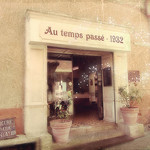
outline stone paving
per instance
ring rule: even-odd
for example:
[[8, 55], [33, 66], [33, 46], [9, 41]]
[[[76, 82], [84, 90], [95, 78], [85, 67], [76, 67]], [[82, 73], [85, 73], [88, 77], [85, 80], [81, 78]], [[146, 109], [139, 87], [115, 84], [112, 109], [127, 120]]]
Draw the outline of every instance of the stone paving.
[[[64, 144], [59, 144], [53, 143], [52, 145], [52, 149], [55, 150], [150, 150], [150, 126], [145, 127], [145, 136], [136, 139], [130, 138], [124, 135], [124, 133], [118, 129], [117, 125], [114, 123], [112, 123], [101, 120], [98, 119], [97, 112], [94, 105], [89, 110], [89, 106], [86, 102], [86, 105], [78, 107], [78, 112], [76, 112], [76, 115], [73, 121], [73, 123], [70, 134], [70, 140], [68, 143]], [[86, 110], [86, 107], [88, 111], [84, 111]], [[120, 143], [125, 143], [123, 144]]]
[[149, 131], [145, 133], [145, 136], [138, 138], [130, 142], [118, 145], [113, 146], [108, 148], [104, 148], [103, 150], [150, 150], [150, 131]]
[[[135, 139], [131, 139], [127, 136], [119, 136], [112, 138], [114, 137], [107, 139], [103, 139], [99, 137], [104, 137], [105, 135], [104, 133], [98, 134], [93, 137], [93, 138], [89, 136], [88, 138], [88, 136], [85, 138], [81, 137], [77, 139], [66, 144], [54, 144], [52, 147], [53, 150], [150, 150], [150, 132], [146, 132], [145, 135], [145, 136]], [[112, 130], [111, 132], [108, 132], [109, 138], [111, 134], [112, 136], [113, 134]]]
[[[115, 129], [110, 129], [112, 130], [103, 131], [95, 133], [91, 133], [85, 134], [71, 138], [69, 139], [71, 140], [67, 142], [69, 143], [53, 143], [52, 145], [52, 149], [55, 150], [77, 150], [88, 149], [86, 150], [90, 149], [88, 147], [94, 144], [97, 147], [101, 147], [102, 143], [102, 140], [106, 140], [112, 138], [121, 137], [125, 135], [121, 132]], [[105, 144], [106, 146], [106, 143]]]

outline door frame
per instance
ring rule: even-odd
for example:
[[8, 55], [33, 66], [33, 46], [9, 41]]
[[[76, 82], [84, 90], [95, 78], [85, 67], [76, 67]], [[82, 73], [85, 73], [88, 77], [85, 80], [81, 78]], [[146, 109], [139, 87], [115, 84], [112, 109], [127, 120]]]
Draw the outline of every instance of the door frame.
[[[100, 41], [89, 42], [87, 41], [82, 42], [83, 38], [79, 43], [75, 40], [74, 42], [69, 42], [71, 41], [64, 38], [56, 39], [60, 37], [51, 38], [53, 37], [47, 35], [47, 34], [43, 36], [39, 33], [46, 33], [40, 27], [43, 23], [44, 27], [52, 22], [55, 24], [55, 22], [59, 22], [59, 24], [62, 19], [68, 26], [63, 25], [66, 29], [71, 23], [71, 28], [76, 22], [77, 28], [81, 23], [82, 21], [69, 18], [65, 18], [65, 19], [61, 16], [55, 16], [51, 14], [47, 14], [29, 11], [26, 14], [26, 23], [25, 28], [26, 26], [25, 39], [25, 70], [24, 85], [25, 83], [24, 90], [24, 128], [25, 134], [37, 137], [47, 133], [47, 50], [47, 46], [54, 46], [66, 48], [74, 48], [79, 50], [73, 53], [75, 54], [80, 51], [80, 54], [84, 54], [86, 49], [88, 53], [92, 53], [97, 56], [100, 53], [104, 53], [101, 51], [113, 52], [114, 68], [114, 94], [115, 98], [114, 100], [116, 111], [114, 111], [116, 118], [116, 122], [120, 122], [120, 112], [119, 110], [121, 106], [119, 100], [118, 87], [124, 85], [122, 86], [128, 85], [128, 80], [127, 57], [127, 51], [130, 51], [130, 37], [129, 33], [121, 32], [127, 30], [123, 28], [116, 28], [117, 32], [114, 31], [114, 27], [112, 26], [107, 30], [104, 31], [109, 33], [118, 34], [118, 31], [124, 38], [124, 44], [110, 43], [108, 44], [106, 41], [100, 44]], [[90, 29], [85, 31], [95, 32], [95, 27], [99, 27], [101, 25], [98, 23], [90, 22], [90, 28], [88, 25], [87, 28]], [[103, 31], [102, 28], [98, 28], [100, 32]], [[69, 53], [64, 49], [63, 53]]]
[[[76, 49], [61, 48], [57, 47], [50, 47], [50, 45], [47, 49], [47, 53], [55, 53], [62, 54], [80, 56], [91, 56], [95, 57], [99, 56], [100, 58], [101, 73], [102, 77], [101, 76], [102, 80], [101, 82], [102, 86], [102, 90], [101, 88], [102, 96], [102, 103], [103, 107], [101, 111], [103, 111], [101, 118], [102, 119], [103, 117], [103, 120], [110, 122], [116, 122], [115, 115], [116, 115], [114, 111], [115, 111], [114, 108], [115, 103], [114, 100], [114, 94], [112, 98], [113, 103], [111, 107], [112, 108], [111, 112], [112, 116], [110, 117], [109, 118], [106, 114], [106, 111], [104, 109], [104, 99], [103, 101], [104, 96], [103, 95], [105, 94], [103, 88], [104, 88], [103, 79], [103, 69], [104, 65], [102, 65], [102, 58], [105, 57], [113, 56], [113, 53], [111, 52], [95, 51], [84, 50], [84, 52], [80, 50]], [[114, 80], [113, 77], [114, 79], [113, 70], [113, 57], [111, 61], [112, 62], [108, 62], [111, 63], [112, 68], [112, 72], [111, 77], [112, 75], [112, 81]], [[114, 90], [114, 82], [112, 82], [112, 87], [111, 91], [113, 94]], [[99, 110], [100, 111], [101, 107]]]

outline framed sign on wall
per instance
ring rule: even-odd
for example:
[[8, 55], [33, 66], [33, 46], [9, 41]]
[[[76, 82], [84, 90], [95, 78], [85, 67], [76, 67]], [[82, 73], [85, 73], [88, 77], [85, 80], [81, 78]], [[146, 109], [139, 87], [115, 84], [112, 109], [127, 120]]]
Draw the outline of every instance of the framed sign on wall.
[[112, 82], [111, 71], [111, 67], [106, 67], [108, 68], [104, 68], [103, 71], [103, 78], [104, 86], [112, 86]]
[[16, 136], [16, 131], [15, 122], [15, 118], [6, 118], [8, 119], [4, 119], [0, 120], [0, 140], [8, 139], [13, 138], [17, 137]]

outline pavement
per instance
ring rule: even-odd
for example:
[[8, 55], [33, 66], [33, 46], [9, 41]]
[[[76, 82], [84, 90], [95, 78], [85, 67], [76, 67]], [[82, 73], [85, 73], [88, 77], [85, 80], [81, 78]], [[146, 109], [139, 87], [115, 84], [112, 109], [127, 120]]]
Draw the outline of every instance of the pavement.
[[[150, 150], [150, 126], [149, 124], [149, 129], [145, 131], [145, 135], [142, 137], [134, 139], [128, 136], [127, 136], [120, 134], [120, 137], [118, 131], [114, 129], [112, 129], [106, 132], [102, 132], [95, 134], [94, 133], [92, 137], [92, 134], [86, 135], [86, 137], [80, 135], [80, 137], [75, 138], [77, 139], [72, 140], [68, 143], [64, 144], [56, 144], [58, 143], [53, 144], [52, 149], [55, 150]], [[118, 132], [118, 136], [114, 135]], [[108, 137], [110, 138], [107, 138]]]
[[126, 143], [113, 146], [106, 148], [101, 149], [104, 150], [150, 150], [150, 131], [146, 131], [148, 132], [145, 132], [145, 136], [135, 139], [132, 141]]

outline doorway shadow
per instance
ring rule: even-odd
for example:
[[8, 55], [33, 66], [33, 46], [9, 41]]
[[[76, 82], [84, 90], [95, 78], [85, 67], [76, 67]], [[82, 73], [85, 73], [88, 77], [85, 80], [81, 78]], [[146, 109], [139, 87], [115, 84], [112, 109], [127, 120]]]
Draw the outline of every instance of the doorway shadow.
[[98, 111], [97, 104], [98, 103], [91, 103], [88, 98], [82, 98], [78, 99], [75, 99], [74, 102], [74, 110], [75, 110], [73, 119], [73, 123], [72, 127], [87, 126], [93, 126], [97, 124], [98, 123], [99, 123]]

